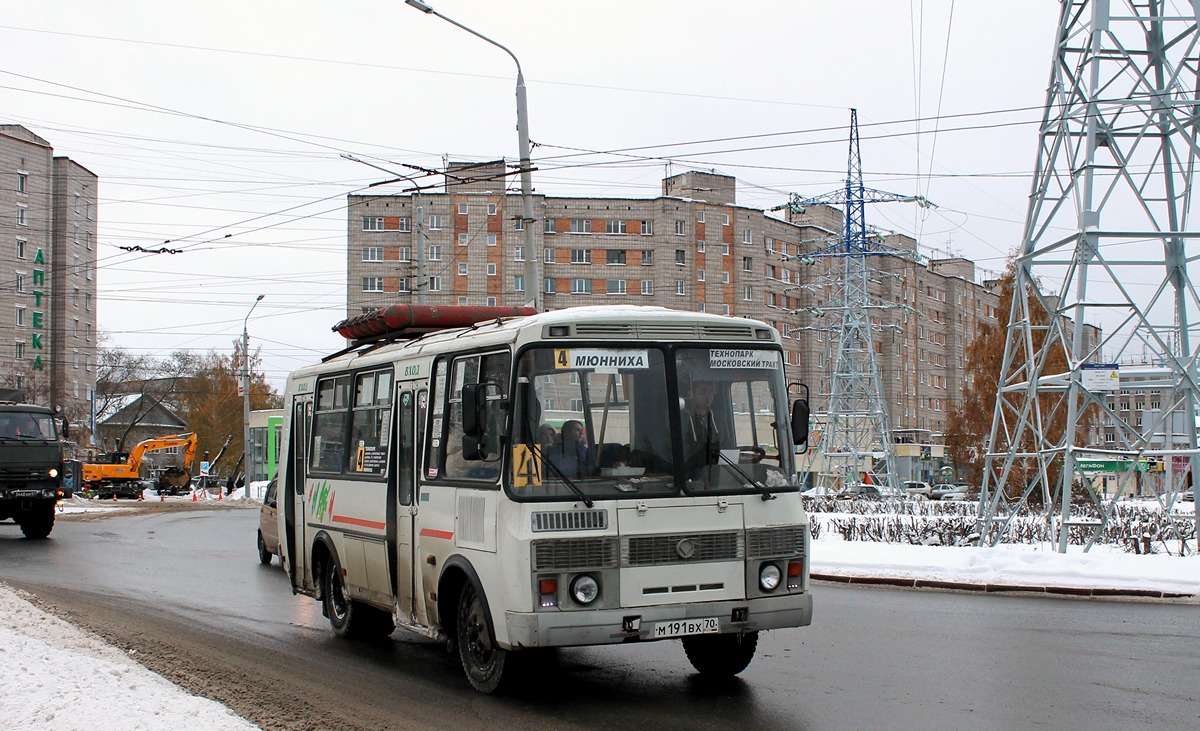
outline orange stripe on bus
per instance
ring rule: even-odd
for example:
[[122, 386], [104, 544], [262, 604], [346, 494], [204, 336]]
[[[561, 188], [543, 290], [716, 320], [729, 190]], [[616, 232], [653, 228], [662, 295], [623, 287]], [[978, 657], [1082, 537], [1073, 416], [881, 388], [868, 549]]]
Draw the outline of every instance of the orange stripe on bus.
[[448, 540], [452, 539], [454, 535], [452, 531], [435, 530], [435, 529], [424, 528], [419, 531], [420, 536], [426, 536]]
[[340, 516], [334, 515], [331, 520], [336, 523], [344, 523], [381, 530], [386, 529], [386, 524], [382, 522], [368, 520], [346, 516]]

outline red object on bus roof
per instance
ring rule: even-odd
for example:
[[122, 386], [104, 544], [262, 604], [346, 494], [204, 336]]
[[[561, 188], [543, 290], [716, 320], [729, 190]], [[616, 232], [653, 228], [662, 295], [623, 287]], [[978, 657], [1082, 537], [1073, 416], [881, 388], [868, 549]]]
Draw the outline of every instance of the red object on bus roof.
[[349, 318], [336, 324], [332, 329], [344, 338], [356, 340], [388, 335], [414, 337], [420, 334], [448, 328], [465, 327], [481, 322], [502, 318], [528, 316], [538, 313], [535, 308], [510, 306], [393, 305], [378, 310]]

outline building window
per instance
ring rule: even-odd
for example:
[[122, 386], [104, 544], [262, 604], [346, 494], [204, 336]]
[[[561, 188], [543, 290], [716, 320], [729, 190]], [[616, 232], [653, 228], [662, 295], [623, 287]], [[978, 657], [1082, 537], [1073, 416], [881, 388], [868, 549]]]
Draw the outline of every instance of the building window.
[[613, 280], [609, 279], [606, 284], [606, 294], [612, 295], [617, 294], [622, 295], [626, 294], [626, 280]]
[[676, 294], [681, 296], [686, 295], [686, 282], [683, 280], [676, 280]]
[[519, 292], [525, 292], [525, 279], [524, 275], [514, 275], [513, 279], [513, 283], [514, 291]]
[[722, 252], [724, 256], [729, 256], [731, 252], [731, 249], [729, 244], [726, 243], [722, 245]]
[[25, 306], [16, 306], [16, 324], [19, 328], [25, 326]]
[[680, 248], [675, 251], [675, 261], [676, 265], [681, 266], [686, 266], [686, 252]]
[[92, 337], [92, 324], [85, 324], [85, 340], [91, 343]]
[[487, 236], [487, 246], [492, 247], [496, 247], [498, 244], [498, 235], [495, 233], [489, 233]]
[[705, 308], [706, 306], [704, 302], [701, 302], [697, 304], [697, 306], [696, 311], [702, 313], [706, 311]]
[[89, 251], [93, 249], [93, 238], [92, 233], [89, 231], [85, 233], [85, 248]]
[[548, 247], [543, 250], [543, 262], [549, 264], [555, 263], [556, 253], [554, 247]]
[[399, 232], [411, 232], [411, 219], [408, 217], [400, 217], [399, 220]]
[[409, 262], [410, 260], [411, 252], [410, 247], [400, 247], [398, 255], [400, 262]]
[[640, 235], [652, 235], [653, 231], [652, 221], [648, 220], [641, 220], [640, 223]]
[[469, 242], [469, 235], [466, 233], [458, 233], [457, 236], [457, 242], [459, 246], [467, 246]]
[[26, 248], [27, 240], [23, 239], [16, 239], [16, 258], [21, 259], [26, 258]]
[[696, 221], [699, 223], [705, 223], [705, 210], [698, 210], [696, 214]]
[[730, 274], [726, 271], [722, 271], [722, 284], [730, 284]]
[[543, 283], [543, 292], [549, 294], [555, 294], [557, 291], [557, 280], [553, 278], [544, 278]]
[[552, 234], [556, 233], [556, 219], [552, 218], [544, 218], [543, 233], [548, 234]]
[[27, 187], [28, 175], [24, 173], [17, 173], [17, 191], [23, 193], [27, 192]]
[[460, 262], [458, 265], [458, 276], [466, 276], [468, 273], [468, 264], [465, 262]]
[[398, 292], [401, 293], [411, 292], [412, 288], [411, 277], [401, 277], [398, 284]]
[[468, 215], [468, 204], [465, 202], [459, 202], [457, 205], [457, 209], [458, 215], [463, 216]]
[[571, 263], [576, 264], [590, 264], [592, 260], [591, 251], [590, 249], [571, 249]]
[[525, 222], [523, 218], [518, 217], [514, 219], [514, 230], [523, 232], [524, 228]]
[[362, 261], [367, 262], [383, 262], [383, 247], [362, 247]]
[[730, 305], [726, 304], [722, 306], [722, 314], [726, 316], [730, 316]]
[[752, 290], [751, 286], [747, 285], [743, 287], [743, 301], [752, 301]]
[[751, 257], [742, 257], [742, 271], [747, 272], [751, 272], [753, 265], [753, 261]]
[[430, 245], [428, 248], [428, 261], [442, 261], [442, 247], [439, 245]]
[[686, 235], [686, 222], [683, 220], [675, 220], [675, 235]]
[[571, 280], [571, 294], [591, 294], [592, 290], [592, 283], [590, 279], [575, 278]]
[[722, 213], [722, 226], [730, 226], [730, 217], [728, 213]]
[[14, 357], [19, 360], [24, 358], [25, 343], [21, 341], [16, 341], [15, 346]]
[[16, 292], [22, 293], [26, 291], [26, 287], [25, 283], [26, 279], [26, 274], [21, 272], [16, 272], [16, 286], [15, 288]]
[[523, 245], [514, 247], [514, 261], [519, 262], [525, 262], [525, 248]]
[[610, 250], [612, 249], [606, 251], [606, 263], [609, 265], [626, 265], [626, 250]]
[[494, 263], [487, 263], [487, 276], [496, 276], [497, 272], [497, 265]]
[[591, 232], [591, 221], [588, 219], [576, 219], [572, 218], [570, 222], [570, 233], [586, 234]]
[[362, 277], [362, 292], [383, 292], [383, 277]]
[[486, 297], [486, 305], [490, 307], [495, 307], [497, 304], [497, 298], [493, 296]]
[[705, 253], [706, 249], [704, 240], [698, 240], [696, 243], [697, 253]]
[[428, 290], [431, 292], [438, 292], [442, 289], [440, 276], [431, 276], [428, 281]]
[[653, 264], [653, 250], [641, 250], [641, 264], [644, 266], [649, 266]]
[[17, 210], [17, 226], [27, 226], [26, 215], [26, 207], [19, 204]]
[[468, 297], [464, 296], [459, 296], [457, 300], [459, 306], [466, 306], [468, 303]]
[[702, 268], [697, 269], [697, 281], [702, 282], [706, 281], [706, 277], [705, 270]]
[[649, 296], [653, 294], [653, 280], [646, 279], [641, 281], [641, 294]]
[[428, 228], [431, 230], [441, 230], [443, 227], [441, 214], [430, 214], [428, 217]]
[[495, 216], [497, 213], [497, 203], [487, 203], [487, 216]]
[[94, 278], [94, 262], [88, 262], [85, 266], [85, 276], [88, 281], [92, 281]]
[[627, 234], [627, 222], [624, 220], [607, 219], [606, 222], [606, 234]]
[[752, 244], [752, 231], [749, 229], [744, 229], [742, 232], [742, 244]]
[[384, 217], [363, 217], [362, 222], [362, 231], [384, 231]]

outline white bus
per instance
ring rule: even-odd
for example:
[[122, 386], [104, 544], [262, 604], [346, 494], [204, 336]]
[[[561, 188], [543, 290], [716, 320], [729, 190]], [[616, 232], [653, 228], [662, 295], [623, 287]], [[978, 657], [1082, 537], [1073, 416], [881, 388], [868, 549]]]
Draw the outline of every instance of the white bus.
[[283, 558], [294, 591], [318, 599], [337, 636], [382, 638], [399, 626], [447, 641], [460, 657], [470, 683], [483, 693], [497, 690], [531, 649], [679, 638], [697, 672], [716, 675], [736, 675], [752, 660], [760, 631], [810, 624], [809, 535], [794, 467], [795, 446], [806, 441], [809, 405], [786, 385], [778, 332], [759, 321], [644, 307], [585, 307], [511, 317], [515, 309], [396, 306], [341, 322], [335, 329], [353, 342], [345, 350], [292, 375], [287, 384], [279, 499]]

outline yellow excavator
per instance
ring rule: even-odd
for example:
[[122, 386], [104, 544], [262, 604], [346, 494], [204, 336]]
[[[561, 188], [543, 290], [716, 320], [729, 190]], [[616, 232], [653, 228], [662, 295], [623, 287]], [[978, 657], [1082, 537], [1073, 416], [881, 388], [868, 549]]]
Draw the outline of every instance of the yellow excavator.
[[183, 446], [183, 466], [166, 470], [159, 478], [159, 489], [179, 489], [187, 487], [191, 480], [190, 469], [194, 460], [198, 442], [194, 432], [152, 438], [140, 442], [128, 453], [115, 452], [105, 456], [106, 461], [82, 464], [82, 482], [85, 489], [90, 489], [100, 497], [138, 497], [146, 486], [140, 478], [139, 472], [145, 452]]

